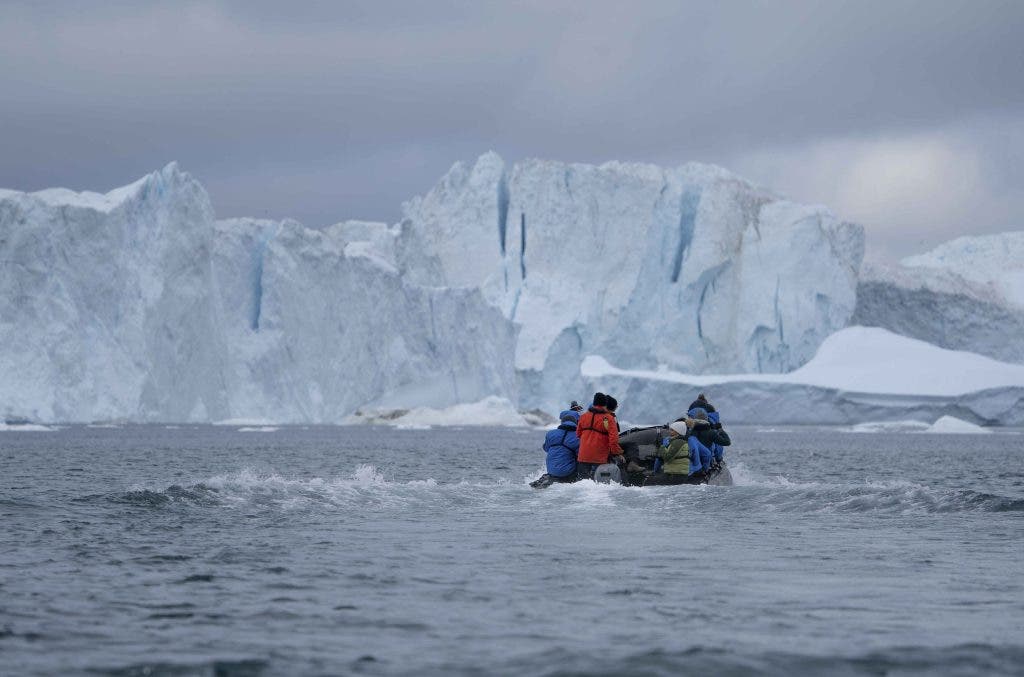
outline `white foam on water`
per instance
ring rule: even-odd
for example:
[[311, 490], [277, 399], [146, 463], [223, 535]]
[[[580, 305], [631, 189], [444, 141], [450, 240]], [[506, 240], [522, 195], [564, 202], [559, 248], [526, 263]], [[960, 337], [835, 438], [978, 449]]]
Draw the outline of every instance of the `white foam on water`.
[[360, 464], [352, 474], [352, 480], [361, 484], [386, 484], [387, 482], [384, 476], [376, 467], [371, 464]]
[[782, 475], [773, 475], [766, 477], [757, 475], [741, 462], [729, 462], [728, 467], [733, 480], [734, 486], [790, 487], [798, 486]]
[[888, 515], [951, 513], [967, 511], [1021, 511], [1023, 502], [1004, 496], [954, 488], [935, 487], [904, 480], [874, 480], [852, 483], [796, 482], [782, 475], [758, 475], [739, 462], [730, 466], [735, 486], [628, 487], [587, 481], [554, 485], [538, 491], [525, 483], [537, 477], [533, 474], [520, 481], [507, 477], [442, 483], [433, 478], [397, 481], [371, 464], [358, 465], [349, 476], [290, 478], [275, 472], [262, 472], [247, 468], [235, 473], [218, 475], [188, 486], [133, 488], [134, 493], [160, 494], [175, 503], [191, 503], [202, 507], [243, 506], [247, 509], [344, 511], [366, 512], [404, 510], [443, 511], [458, 509], [513, 511], [518, 510], [539, 511], [646, 511], [655, 505], [666, 510], [719, 509], [725, 506], [742, 510], [808, 514], [819, 513], [869, 513]]
[[436, 502], [440, 497], [436, 490], [439, 485], [432, 478], [402, 482], [391, 480], [372, 464], [358, 465], [349, 477], [326, 478], [322, 477], [290, 478], [275, 472], [261, 472], [248, 468], [235, 473], [213, 476], [194, 485], [195, 490], [208, 492], [210, 497], [225, 505], [244, 505], [255, 504], [289, 510], [304, 508], [357, 508], [362, 509], [402, 507], [419, 502]]

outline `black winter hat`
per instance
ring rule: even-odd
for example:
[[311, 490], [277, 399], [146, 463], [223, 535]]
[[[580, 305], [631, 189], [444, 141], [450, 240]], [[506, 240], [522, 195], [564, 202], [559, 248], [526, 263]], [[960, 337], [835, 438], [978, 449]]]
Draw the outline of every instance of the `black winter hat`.
[[607, 405], [607, 397], [604, 393], [598, 392], [594, 394], [593, 402], [593, 406], [599, 406], [603, 407]]
[[610, 395], [606, 395], [606, 405], [609, 410], [613, 412], [616, 411], [618, 403], [617, 399]]

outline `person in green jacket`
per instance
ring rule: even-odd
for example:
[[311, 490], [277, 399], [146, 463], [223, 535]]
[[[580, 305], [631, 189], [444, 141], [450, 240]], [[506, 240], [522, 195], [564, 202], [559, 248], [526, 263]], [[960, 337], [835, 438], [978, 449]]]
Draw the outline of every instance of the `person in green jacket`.
[[669, 435], [670, 441], [667, 447], [659, 447], [655, 454], [664, 461], [662, 473], [646, 476], [643, 486], [660, 485], [672, 485], [697, 483], [701, 481], [700, 473], [696, 473], [697, 476], [691, 476], [690, 470], [692, 466], [691, 451], [687, 442], [687, 420], [675, 422], [669, 425]]

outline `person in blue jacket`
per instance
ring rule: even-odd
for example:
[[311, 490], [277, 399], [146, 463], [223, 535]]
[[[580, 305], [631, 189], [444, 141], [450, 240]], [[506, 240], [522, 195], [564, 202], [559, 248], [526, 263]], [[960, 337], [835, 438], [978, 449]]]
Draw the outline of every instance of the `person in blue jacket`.
[[[713, 458], [712, 465], [717, 465], [722, 462], [724, 455], [724, 447], [720, 440], [716, 440], [711, 447]], [[724, 433], [720, 419], [720, 413], [716, 411], [712, 411], [708, 412], [708, 420], [714, 429], [718, 430]]]
[[570, 409], [561, 412], [559, 416], [560, 420], [559, 426], [549, 431], [546, 435], [543, 448], [546, 453], [546, 474], [530, 485], [536, 487], [548, 486], [553, 483], [568, 483], [577, 481], [577, 455], [579, 448], [579, 439], [576, 433], [579, 416], [577, 411]]
[[731, 439], [727, 432], [722, 428], [718, 412], [707, 413], [705, 409], [697, 407], [690, 411], [692, 423], [689, 441], [691, 448], [697, 448], [700, 457], [703, 471], [706, 473], [721, 464], [724, 453], [724, 446], [731, 446]]
[[559, 413], [560, 425], [547, 433], [543, 447], [547, 454], [546, 463], [548, 474], [558, 481], [572, 481], [568, 478], [575, 478], [576, 472], [576, 460], [579, 447], [579, 439], [575, 433], [579, 418], [579, 413], [572, 410], [566, 410]]

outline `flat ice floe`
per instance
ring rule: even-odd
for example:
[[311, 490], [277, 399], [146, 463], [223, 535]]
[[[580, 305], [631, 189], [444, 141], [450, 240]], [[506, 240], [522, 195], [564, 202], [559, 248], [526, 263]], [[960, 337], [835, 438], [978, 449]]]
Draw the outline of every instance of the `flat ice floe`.
[[921, 432], [931, 433], [952, 434], [990, 434], [992, 431], [972, 423], [948, 415], [940, 418], [933, 424]]
[[859, 423], [852, 426], [846, 432], [861, 433], [896, 433], [919, 432], [927, 431], [931, 426], [926, 422], [914, 420], [900, 420], [896, 421], [874, 421]]
[[704, 391], [729, 423], [840, 425], [876, 425], [880, 422], [914, 421], [931, 422], [949, 414], [985, 426], [1024, 426], [1024, 365], [1000, 361], [971, 352], [944, 349], [920, 340], [904, 337], [884, 329], [858, 326], [840, 330], [826, 339], [812, 360], [802, 367], [786, 374], [743, 373], [735, 374], [689, 374], [666, 369], [644, 370], [618, 368], [599, 356], [587, 356], [579, 370], [586, 389], [621, 394], [622, 411], [639, 411], [647, 415], [678, 416], [698, 392]]
[[508, 399], [495, 396], [490, 396], [478, 402], [454, 405], [446, 408], [417, 407], [407, 410], [369, 409], [361, 410], [354, 415], [347, 418], [346, 422], [352, 424], [389, 424], [401, 429], [422, 430], [435, 426], [446, 427], [469, 426], [522, 427], [536, 426], [537, 422], [530, 417], [517, 410]]
[[268, 419], [258, 418], [233, 418], [213, 422], [213, 425], [222, 426], [240, 426], [248, 428], [263, 428], [271, 425], [275, 422]]
[[973, 423], [948, 415], [944, 415], [931, 424], [917, 420], [879, 421], [866, 422], [853, 425], [846, 432], [861, 433], [883, 433], [887, 434], [902, 433], [970, 434], [990, 434], [991, 430]]
[[995, 388], [1024, 387], [1024, 365], [1006, 363], [973, 353], [943, 349], [923, 341], [898, 335], [884, 329], [869, 327], [849, 327], [833, 334], [825, 340], [812, 360], [797, 370], [783, 374], [690, 374], [665, 370], [643, 371], [615, 368], [600, 356], [588, 356], [580, 367], [582, 375], [593, 380], [610, 375], [673, 382], [701, 387], [729, 383], [761, 383], [806, 385], [836, 390], [893, 395], [954, 396]]
[[11, 424], [0, 422], [0, 431], [25, 432], [48, 432], [56, 430], [56, 428], [42, 425], [29, 423], [21, 424]]

